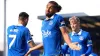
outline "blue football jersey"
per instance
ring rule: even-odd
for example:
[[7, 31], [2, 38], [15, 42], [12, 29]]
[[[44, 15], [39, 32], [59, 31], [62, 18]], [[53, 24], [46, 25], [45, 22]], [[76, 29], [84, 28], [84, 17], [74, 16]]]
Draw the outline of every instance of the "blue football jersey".
[[32, 40], [29, 29], [25, 27], [22, 25], [11, 25], [13, 26], [9, 26], [7, 30], [7, 34], [8, 44], [8, 56], [24, 56], [27, 51], [28, 51], [28, 47], [27, 43], [31, 41]]
[[92, 46], [92, 42], [89, 32], [84, 31], [81, 29], [79, 33], [71, 32], [69, 35], [71, 39], [72, 42], [78, 42], [77, 46], [78, 46], [82, 49], [78, 50], [71, 50], [70, 48], [70, 56], [81, 56], [82, 54], [86, 54], [88, 56], [89, 54], [90, 52], [91, 54], [92, 49], [89, 50], [87, 54], [88, 47], [91, 47], [92, 48], [91, 44]]
[[99, 56], [97, 54], [92, 52], [89, 56]]
[[63, 56], [70, 56], [69, 49], [69, 47], [65, 42], [63, 46], [62, 44], [62, 50]]
[[61, 52], [61, 40], [62, 42], [61, 38], [62, 40], [62, 35], [60, 30], [60, 26], [61, 27], [65, 26], [64, 19], [59, 15], [56, 14], [54, 15], [48, 20], [44, 19], [46, 20], [43, 20], [42, 25], [42, 29], [41, 27], [43, 41], [44, 51], [44, 56], [55, 56], [60, 54]]

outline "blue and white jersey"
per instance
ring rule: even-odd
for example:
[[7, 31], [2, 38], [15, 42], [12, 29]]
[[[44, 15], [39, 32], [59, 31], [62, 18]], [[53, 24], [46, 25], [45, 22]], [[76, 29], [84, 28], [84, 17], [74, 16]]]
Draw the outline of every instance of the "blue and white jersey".
[[11, 25], [13, 26], [9, 26], [7, 30], [7, 34], [8, 44], [8, 56], [24, 56], [28, 50], [28, 45], [26, 44], [32, 40], [29, 29], [25, 27], [22, 25]]
[[46, 20], [43, 20], [42, 25], [42, 29], [41, 27], [43, 41], [44, 51], [44, 56], [52, 56], [59, 55], [61, 52], [61, 47], [62, 35], [60, 29], [60, 27], [64, 27], [65, 25], [64, 19], [59, 15], [55, 14], [48, 20], [44, 19]]
[[62, 50], [63, 56], [70, 56], [69, 47], [65, 42], [63, 46], [62, 44]]
[[92, 52], [89, 56], [99, 56], [97, 54]]
[[78, 46], [82, 49], [78, 50], [71, 50], [70, 48], [70, 56], [81, 56], [82, 54], [86, 54], [86, 56], [88, 56], [89, 53], [91, 53], [92, 49], [88, 50], [90, 51], [87, 51], [89, 46], [93, 45], [92, 44], [92, 42], [89, 32], [83, 31], [81, 28], [79, 33], [72, 32], [69, 34], [72, 42], [78, 42], [77, 46]]

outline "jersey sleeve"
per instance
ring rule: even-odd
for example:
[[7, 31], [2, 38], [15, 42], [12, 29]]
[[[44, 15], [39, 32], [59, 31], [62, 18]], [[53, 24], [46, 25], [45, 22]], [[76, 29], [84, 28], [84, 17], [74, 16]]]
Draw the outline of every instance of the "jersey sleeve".
[[87, 41], [87, 46], [88, 48], [85, 54], [86, 55], [88, 56], [92, 51], [92, 41], [89, 33], [88, 32]]
[[87, 46], [93, 45], [92, 44], [92, 42], [90, 34], [88, 32], [87, 41]]
[[63, 17], [59, 16], [58, 19], [58, 25], [60, 29], [62, 27], [65, 26], [65, 22]]
[[31, 40], [32, 42], [32, 39], [29, 29], [26, 29], [25, 32], [25, 39], [27, 42], [28, 44]]
[[69, 47], [65, 42], [64, 45], [61, 46], [63, 54], [64, 53], [65, 54], [69, 54], [68, 49]]

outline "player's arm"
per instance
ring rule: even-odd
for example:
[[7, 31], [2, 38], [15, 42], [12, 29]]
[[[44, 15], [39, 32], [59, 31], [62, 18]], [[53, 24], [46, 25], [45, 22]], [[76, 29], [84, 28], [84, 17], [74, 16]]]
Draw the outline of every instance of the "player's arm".
[[88, 48], [85, 54], [80, 55], [82, 56], [88, 56], [92, 51], [92, 46], [88, 46]]
[[70, 48], [74, 50], [75, 49], [76, 50], [80, 50], [80, 49], [76, 44], [78, 43], [72, 43], [67, 31], [64, 19], [61, 17], [59, 17], [58, 20], [58, 25], [63, 36], [63, 38]]
[[36, 45], [32, 39], [29, 43], [28, 41], [28, 44], [30, 47], [31, 48], [35, 46], [36, 46]]
[[88, 48], [85, 54], [86, 56], [90, 54], [92, 50], [92, 46], [88, 46]]
[[61, 32], [66, 43], [69, 45], [71, 42], [70, 38], [68, 34], [65, 26], [61, 27], [60, 28]]
[[65, 44], [61, 46], [63, 54], [66, 55], [64, 54], [69, 54], [68, 50], [69, 46], [65, 43]]
[[29, 49], [29, 51], [24, 55], [27, 56], [34, 50], [39, 49], [43, 47], [43, 46], [42, 42], [41, 44], [39, 44]]
[[82, 55], [84, 56], [88, 56], [92, 51], [92, 41], [89, 33], [88, 32], [87, 41], [87, 48], [88, 48], [85, 54]]
[[[30, 47], [31, 48], [35, 46], [36, 46], [35, 42], [31, 39], [28, 43]], [[29, 36], [32, 37], [34, 35]]]
[[61, 32], [63, 36], [63, 38], [70, 48], [74, 50], [80, 50], [80, 48], [75, 44], [79, 44], [77, 42], [73, 43], [72, 43], [70, 38], [67, 32], [67, 30], [65, 26], [61, 27], [60, 28]]
[[28, 28], [26, 28], [24, 33], [25, 39], [27, 43], [30, 47], [34, 47], [35, 45], [34, 41], [33, 41], [32, 37]]
[[27, 43], [28, 43], [31, 48], [29, 50], [26, 55], [30, 54], [31, 51], [41, 48], [43, 45], [43, 44], [36, 45], [32, 39], [32, 37], [28, 28], [26, 28], [24, 34], [26, 35], [24, 35]]

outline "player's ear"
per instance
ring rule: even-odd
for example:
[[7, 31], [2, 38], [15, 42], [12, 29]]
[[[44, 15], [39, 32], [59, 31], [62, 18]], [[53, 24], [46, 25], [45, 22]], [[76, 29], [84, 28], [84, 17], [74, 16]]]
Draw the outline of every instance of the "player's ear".
[[27, 17], [24, 21], [24, 22], [28, 22], [28, 18]]

